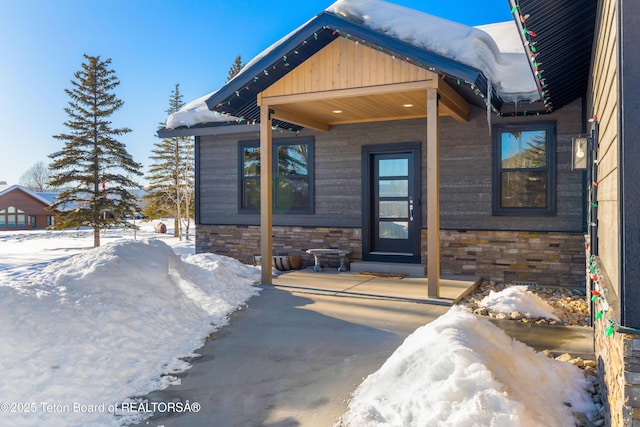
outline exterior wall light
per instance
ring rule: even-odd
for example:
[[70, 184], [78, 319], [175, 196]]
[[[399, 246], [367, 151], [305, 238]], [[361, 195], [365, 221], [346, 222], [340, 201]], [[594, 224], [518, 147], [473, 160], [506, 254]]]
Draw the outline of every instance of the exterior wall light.
[[572, 140], [572, 170], [586, 170], [588, 162], [588, 156], [589, 138], [585, 136], [581, 136], [579, 137], [574, 137]]

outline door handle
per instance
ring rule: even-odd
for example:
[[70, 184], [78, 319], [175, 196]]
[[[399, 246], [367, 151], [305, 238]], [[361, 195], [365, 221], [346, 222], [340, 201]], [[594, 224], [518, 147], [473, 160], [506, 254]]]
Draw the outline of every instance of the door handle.
[[409, 220], [412, 221], [413, 221], [414, 213], [414, 204], [413, 199], [411, 196], [409, 199], [409, 210], [410, 216]]

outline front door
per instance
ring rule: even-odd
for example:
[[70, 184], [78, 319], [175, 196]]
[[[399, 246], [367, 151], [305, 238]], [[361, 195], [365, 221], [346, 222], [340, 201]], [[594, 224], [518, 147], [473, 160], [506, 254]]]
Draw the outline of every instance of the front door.
[[363, 260], [414, 263], [420, 263], [421, 216], [420, 211], [420, 143], [390, 144], [363, 147], [363, 220]]

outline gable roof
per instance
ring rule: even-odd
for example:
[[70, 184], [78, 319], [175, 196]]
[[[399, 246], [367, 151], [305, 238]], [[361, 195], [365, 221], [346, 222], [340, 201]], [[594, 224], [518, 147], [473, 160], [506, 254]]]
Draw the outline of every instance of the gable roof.
[[598, 1], [589, 0], [509, 0], [515, 20], [520, 30], [520, 34], [527, 53], [531, 59], [532, 69], [548, 110], [556, 110], [585, 95], [588, 87], [593, 42]]
[[[481, 72], [471, 67], [373, 31], [367, 28], [325, 11], [288, 36], [266, 54], [255, 59], [243, 69], [241, 73], [217, 91], [197, 101], [204, 101], [210, 111], [216, 112], [222, 117], [215, 124], [226, 124], [226, 118], [235, 123], [240, 122], [250, 123], [259, 122], [260, 108], [257, 104], [257, 95], [293, 69], [339, 37], [348, 37], [355, 40], [366, 40], [369, 45], [390, 55], [412, 59], [416, 64], [441, 71], [452, 82], [462, 81], [469, 82], [485, 94], [487, 90], [487, 79]], [[458, 89], [466, 100], [480, 106], [484, 106], [483, 101], [476, 96], [473, 89], [469, 87], [464, 90]], [[274, 126], [295, 131], [303, 127], [274, 119]], [[503, 101], [494, 95], [493, 100], [494, 105], [501, 105]]]
[[[501, 82], [491, 68], [503, 58], [492, 56], [495, 43], [490, 36], [474, 34], [463, 42], [476, 44], [486, 50], [476, 54], [476, 61], [448, 55], [460, 41], [460, 30], [469, 32], [478, 30], [450, 21], [445, 22], [454, 29], [452, 40], [440, 37], [434, 41], [444, 46], [426, 43], [410, 32], [399, 31], [403, 24], [395, 22], [391, 25], [375, 23], [366, 12], [378, 5], [398, 13], [396, 21], [412, 21], [413, 31], [417, 33], [416, 19], [424, 20], [426, 26], [440, 23], [429, 19], [445, 20], [378, 0], [340, 0], [333, 5], [276, 43], [245, 66], [241, 73], [218, 90], [190, 103], [168, 118], [166, 128], [158, 131], [159, 137], [178, 135], [170, 129], [188, 128], [194, 131], [206, 128], [259, 122], [260, 108], [257, 104], [257, 95], [340, 36], [407, 62], [435, 72], [470, 104], [482, 108], [490, 107], [495, 113], [502, 115], [524, 115], [551, 112], [586, 94], [596, 5], [590, 0], [516, 0], [509, 0], [523, 47], [520, 52], [513, 48], [507, 55], [530, 64], [530, 71], [518, 67], [519, 74], [526, 74], [533, 80], [533, 93], [515, 93], [503, 100], [504, 92], [499, 90]], [[274, 119], [273, 125], [296, 132], [303, 127]], [[529, 30], [539, 26], [540, 35]], [[490, 24], [483, 29], [489, 33]], [[508, 62], [508, 66], [517, 62]]]
[[28, 188], [21, 185], [0, 185], [0, 197], [13, 191], [21, 191], [24, 193], [40, 202], [46, 206], [48, 206], [52, 203], [44, 197]]
[[[371, 22], [365, 22], [364, 14], [358, 9], [375, 5], [400, 9], [403, 19], [407, 20], [417, 13], [424, 24], [430, 19], [442, 29], [441, 20], [448, 26], [456, 27], [458, 38], [449, 43], [472, 43], [488, 52], [488, 58], [484, 59], [485, 65], [500, 63], [500, 51], [491, 37], [484, 32], [473, 28], [381, 1], [356, 2], [343, 0], [336, 3], [285, 37], [247, 64], [239, 74], [217, 91], [190, 103], [182, 110], [191, 110], [188, 120], [182, 120], [180, 113], [171, 115], [167, 123], [167, 128], [201, 126], [211, 126], [242, 123], [254, 123], [259, 121], [260, 109], [256, 102], [257, 95], [340, 36], [420, 67], [436, 72], [470, 104], [486, 109], [485, 99], [490, 97], [492, 108], [499, 113], [504, 101], [496, 89], [496, 76], [489, 77], [476, 66], [469, 65], [469, 61], [456, 60], [439, 51], [437, 45], [425, 46], [423, 41], [377, 27]], [[535, 102], [531, 105], [532, 97], [538, 97], [533, 80], [526, 101], [532, 109], [536, 108]], [[284, 129], [299, 130], [300, 126], [274, 120], [274, 125]], [[521, 51], [519, 60], [527, 67], [524, 50]], [[449, 46], [443, 46], [441, 51], [454, 50]], [[492, 89], [489, 79], [494, 78]], [[164, 136], [161, 129], [158, 136]]]

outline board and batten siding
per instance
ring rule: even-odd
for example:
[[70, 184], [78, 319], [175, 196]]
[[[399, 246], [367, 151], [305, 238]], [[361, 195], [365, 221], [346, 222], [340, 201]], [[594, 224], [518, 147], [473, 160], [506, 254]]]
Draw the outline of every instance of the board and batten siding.
[[601, 3], [600, 23], [597, 29], [591, 78], [591, 86], [589, 103], [592, 109], [591, 116], [596, 115], [599, 123], [598, 142], [599, 140], [598, 159], [598, 227], [599, 253], [602, 265], [616, 292], [619, 281], [620, 236], [619, 229], [619, 184], [618, 180], [619, 150], [619, 92], [618, 83], [619, 79], [617, 54], [618, 48], [616, 1], [608, 0]]
[[397, 60], [387, 54], [356, 43], [340, 36], [268, 88], [262, 93], [264, 97], [318, 92], [408, 82], [425, 81], [433, 78], [434, 74], [427, 70], [404, 61]]
[[[471, 108], [469, 122], [462, 125], [449, 117], [440, 118], [441, 228], [450, 229], [557, 231], [581, 232], [583, 225], [582, 172], [571, 171], [571, 139], [582, 131], [582, 102], [577, 101], [552, 114], [532, 117], [492, 118], [493, 124], [518, 123], [556, 122], [557, 140], [557, 215], [550, 217], [516, 217], [492, 216], [491, 202], [492, 190], [491, 138], [485, 110]], [[362, 199], [361, 154], [363, 145], [415, 142], [421, 142], [422, 158], [422, 203], [426, 202], [426, 119], [413, 119], [409, 120], [333, 126], [329, 132], [302, 130], [299, 136], [313, 136], [315, 155], [315, 214], [273, 215], [273, 225], [329, 227], [361, 227]], [[245, 140], [258, 140], [258, 133], [199, 137], [198, 150], [198, 186], [200, 207], [199, 220], [201, 224], [222, 225], [259, 225], [259, 215], [238, 212], [239, 171], [238, 142]], [[274, 138], [295, 138], [294, 133], [274, 133]], [[423, 205], [421, 223], [426, 228], [426, 206]]]

